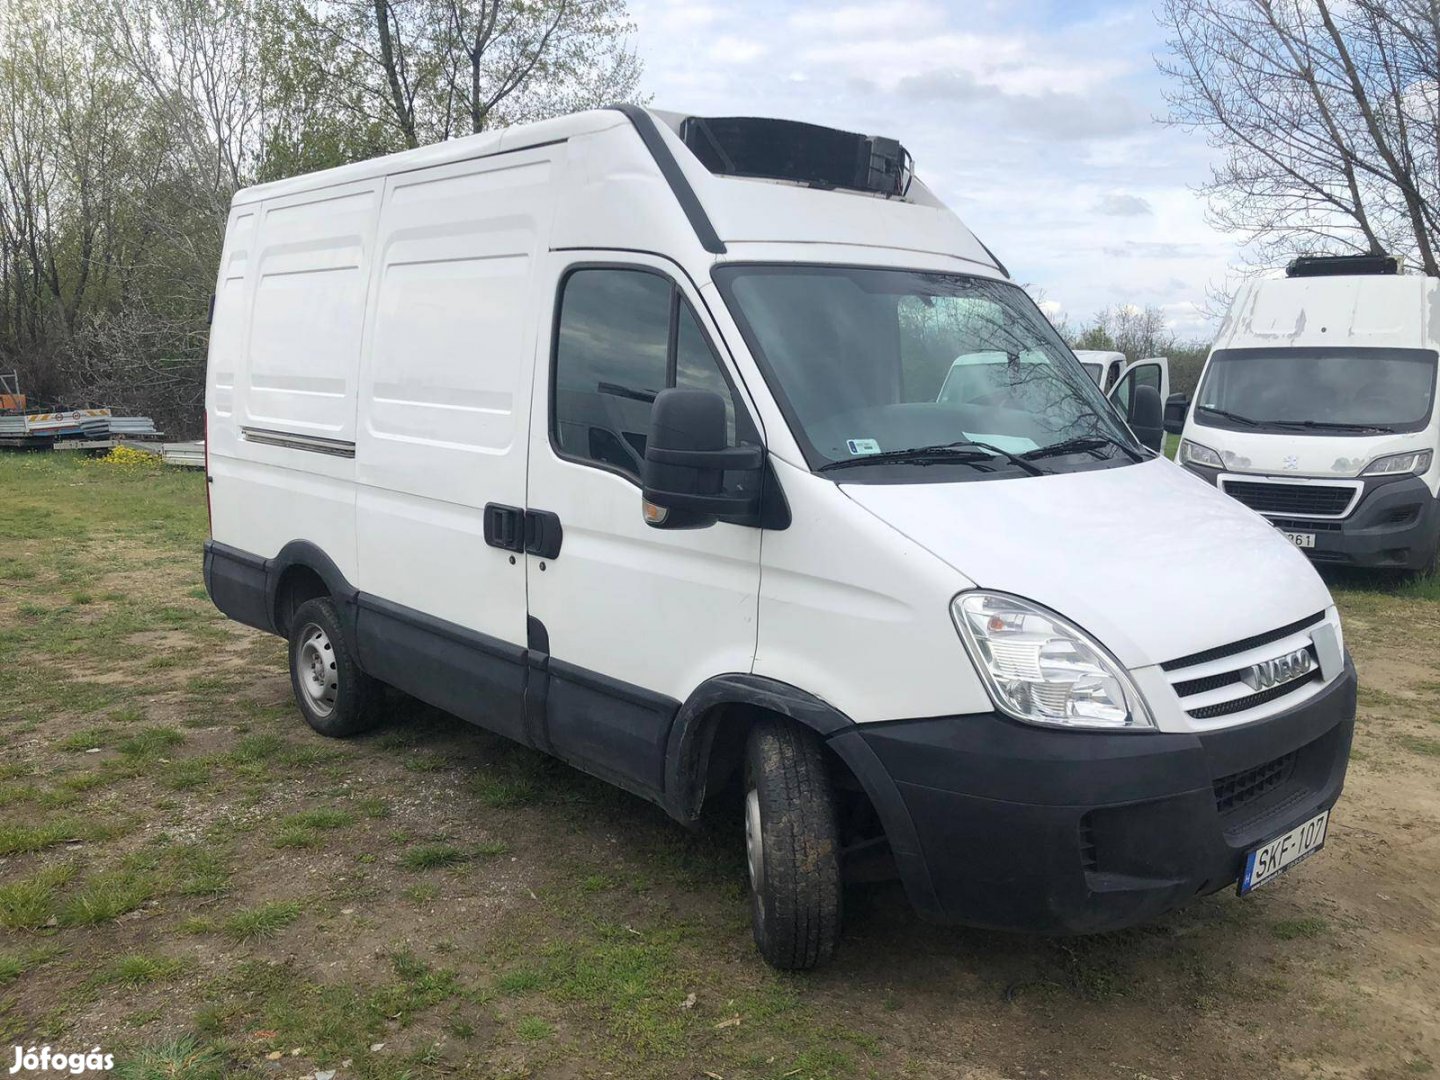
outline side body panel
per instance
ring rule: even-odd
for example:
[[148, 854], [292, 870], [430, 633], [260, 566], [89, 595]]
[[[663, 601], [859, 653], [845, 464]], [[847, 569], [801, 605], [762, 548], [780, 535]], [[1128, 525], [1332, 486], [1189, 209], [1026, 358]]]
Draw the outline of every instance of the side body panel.
[[380, 677], [404, 684], [421, 698], [523, 739], [524, 648], [526, 628], [526, 566], [484, 540], [483, 515], [486, 503], [524, 506], [526, 428], [535, 340], [533, 296], [554, 192], [552, 147], [542, 147], [400, 173], [387, 179], [379, 221], [357, 427], [357, 531], [362, 662]]
[[218, 285], [207, 394], [214, 538], [226, 544], [269, 559], [291, 540], [304, 537], [325, 551], [348, 577], [355, 578], [354, 448], [358, 366], [380, 188], [378, 182], [366, 182], [237, 207], [232, 213]]
[[766, 533], [763, 538], [759, 635], [754, 673], [805, 689], [858, 723], [989, 711], [991, 701], [967, 657], [949, 610], [950, 598], [973, 584], [943, 561], [854, 500], [828, 479], [777, 461], [776, 468], [792, 510], [793, 524], [783, 532]]

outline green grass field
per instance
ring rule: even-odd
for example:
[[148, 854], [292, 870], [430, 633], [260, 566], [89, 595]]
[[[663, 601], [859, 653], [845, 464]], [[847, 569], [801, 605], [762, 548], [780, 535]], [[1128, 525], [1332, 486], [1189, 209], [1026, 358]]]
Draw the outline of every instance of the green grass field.
[[1335, 583], [1363, 680], [1355, 767], [1326, 852], [1245, 901], [1223, 892], [1145, 928], [1097, 939], [1047, 940], [920, 924], [893, 883], [849, 888], [846, 937], [833, 966], [808, 976], [781, 976], [760, 964], [750, 944], [739, 825], [721, 814], [687, 832], [650, 806], [534, 753], [397, 697], [378, 732], [342, 743], [312, 735], [292, 706], [282, 643], [222, 619], [201, 586], [200, 547], [206, 532], [203, 478], [196, 472], [113, 466], [60, 454], [0, 457], [0, 1020], [7, 1043], [114, 1053], [120, 1078], [347, 1077], [1019, 1077], [1426, 1074], [1440, 1059], [1431, 1006], [1440, 996], [1434, 893], [1440, 858], [1432, 840], [1440, 817], [1440, 677], [1429, 664], [1440, 639], [1436, 584], [1353, 577]]

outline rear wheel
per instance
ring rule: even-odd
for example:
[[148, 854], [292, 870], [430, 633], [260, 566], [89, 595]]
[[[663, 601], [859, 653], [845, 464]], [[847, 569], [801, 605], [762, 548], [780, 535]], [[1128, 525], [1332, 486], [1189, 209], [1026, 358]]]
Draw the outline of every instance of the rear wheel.
[[790, 723], [767, 719], [756, 722], [749, 735], [745, 759], [744, 819], [754, 938], [762, 957], [774, 967], [787, 970], [810, 969], [830, 959], [838, 939], [841, 925], [841, 882], [834, 796], [820, 746], [814, 736]]
[[305, 601], [290, 619], [289, 657], [293, 692], [305, 719], [314, 730], [326, 736], [343, 737], [358, 734], [373, 727], [377, 719], [378, 684], [361, 670], [331, 600], [327, 597]]

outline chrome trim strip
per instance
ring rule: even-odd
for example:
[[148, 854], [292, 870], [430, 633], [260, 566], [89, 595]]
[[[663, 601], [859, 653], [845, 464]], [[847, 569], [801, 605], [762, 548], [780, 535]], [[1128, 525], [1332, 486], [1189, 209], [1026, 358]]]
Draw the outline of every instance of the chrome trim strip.
[[1226, 491], [1225, 482], [1231, 480], [1247, 483], [1348, 488], [1352, 491], [1351, 500], [1341, 513], [1324, 515], [1318, 514], [1300, 514], [1289, 511], [1254, 511], [1268, 518], [1281, 518], [1289, 520], [1342, 520], [1353, 512], [1363, 493], [1364, 483], [1360, 480], [1347, 479], [1283, 477], [1257, 473], [1241, 473], [1225, 472], [1218, 475], [1217, 480], [1220, 490]]
[[355, 442], [270, 429], [242, 427], [241, 432], [243, 438], [248, 442], [354, 459], [355, 455]]

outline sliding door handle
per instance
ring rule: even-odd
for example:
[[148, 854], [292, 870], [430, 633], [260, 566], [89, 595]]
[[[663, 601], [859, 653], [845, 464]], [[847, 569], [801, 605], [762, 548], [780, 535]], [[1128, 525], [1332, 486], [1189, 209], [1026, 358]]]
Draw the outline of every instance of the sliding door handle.
[[558, 558], [563, 538], [563, 531], [560, 519], [556, 513], [547, 511], [527, 510], [525, 514], [525, 536], [524, 549], [528, 554], [550, 559]]

